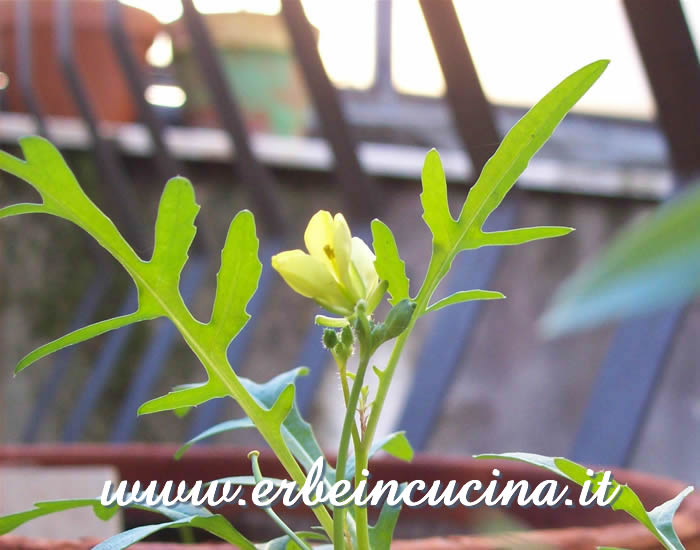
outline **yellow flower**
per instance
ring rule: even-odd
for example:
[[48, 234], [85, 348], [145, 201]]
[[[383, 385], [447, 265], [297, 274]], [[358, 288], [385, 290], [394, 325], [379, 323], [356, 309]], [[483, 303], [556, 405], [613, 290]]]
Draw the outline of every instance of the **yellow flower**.
[[379, 279], [374, 264], [375, 256], [368, 246], [360, 239], [352, 236], [343, 214], [337, 214], [333, 218], [328, 211], [319, 211], [311, 218], [304, 234], [304, 238], [308, 254], [299, 249], [282, 252], [272, 257], [272, 265], [280, 274], [289, 286], [299, 294], [313, 299], [320, 305], [333, 313], [347, 317], [353, 314], [357, 301], [364, 300], [368, 303], [368, 313], [376, 306], [383, 294]]

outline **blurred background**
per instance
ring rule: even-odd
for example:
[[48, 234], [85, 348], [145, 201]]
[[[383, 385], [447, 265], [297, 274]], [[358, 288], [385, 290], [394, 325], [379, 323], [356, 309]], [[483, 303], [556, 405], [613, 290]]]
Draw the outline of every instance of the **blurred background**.
[[[573, 225], [575, 234], [506, 250], [484, 249], [463, 254], [446, 287], [502, 290], [508, 300], [460, 305], [424, 318], [399, 370], [381, 430], [405, 429], [418, 451], [457, 455], [518, 450], [569, 457], [591, 463], [623, 465], [700, 484], [700, 310], [697, 303], [547, 341], [540, 337], [535, 324], [560, 283], [593, 256], [621, 229], [691, 182], [700, 169], [699, 69], [700, 3], [696, 0], [479, 1], [415, 0], [236, 0], [0, 0], [0, 148], [17, 155], [20, 136], [38, 133], [54, 141], [92, 199], [110, 215], [144, 259], [150, 255], [157, 199], [167, 178], [180, 173], [192, 178], [201, 205], [195, 249], [182, 281], [182, 293], [202, 320], [210, 310], [219, 255], [230, 219], [242, 207], [254, 210], [261, 235], [261, 259], [266, 266], [260, 291], [248, 309], [255, 316], [228, 352], [236, 371], [259, 382], [301, 363], [312, 369], [299, 388], [300, 406], [315, 425], [323, 447], [335, 445], [341, 424], [338, 380], [320, 345], [320, 331], [311, 327], [315, 307], [288, 289], [269, 267], [269, 257], [281, 249], [302, 247], [303, 228], [317, 209], [345, 212], [356, 235], [369, 236], [369, 220], [378, 216], [393, 229], [416, 291], [429, 258], [430, 236], [420, 219], [420, 170], [426, 150], [436, 146], [443, 157], [454, 212], [504, 134], [540, 97], [571, 72], [599, 58], [612, 59], [609, 68], [542, 149], [491, 222], [491, 230], [538, 225]], [[124, 272], [75, 227], [51, 217], [3, 219], [0, 232], [0, 442], [180, 442], [208, 426], [239, 414], [230, 402], [212, 403], [181, 419], [165, 413], [136, 419], [136, 406], [180, 383], [202, 381], [204, 372], [166, 321], [125, 328], [52, 356], [13, 379], [13, 367], [27, 352], [73, 329], [135, 308], [135, 292]], [[30, 190], [3, 173], [0, 177], [0, 205], [35, 199]], [[252, 446], [257, 436], [239, 432], [217, 440]]]

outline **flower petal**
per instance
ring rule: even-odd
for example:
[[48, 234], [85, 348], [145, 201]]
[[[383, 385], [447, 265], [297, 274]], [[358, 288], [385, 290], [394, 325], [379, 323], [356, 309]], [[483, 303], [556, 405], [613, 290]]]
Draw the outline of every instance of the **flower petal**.
[[344, 311], [352, 311], [352, 306], [344, 296], [340, 287], [326, 267], [321, 261], [298, 249], [280, 253], [272, 257], [272, 267], [278, 271], [288, 285], [299, 294], [316, 300], [328, 308], [328, 304], [336, 305]]
[[355, 301], [363, 297], [363, 292], [357, 292], [353, 285], [350, 270], [351, 263], [352, 241], [351, 233], [347, 223], [343, 215], [339, 213], [333, 218], [333, 236], [332, 247], [334, 258], [334, 265], [336, 278], [340, 281]]
[[305, 245], [311, 256], [323, 262], [331, 267], [331, 262], [326, 247], [332, 245], [334, 231], [332, 215], [328, 211], [322, 210], [316, 213], [310, 220], [305, 231], [304, 236]]
[[368, 297], [374, 290], [379, 282], [379, 278], [374, 264], [376, 258], [374, 254], [365, 242], [361, 239], [357, 237], [352, 237], [352, 262], [361, 280], [364, 287], [364, 298]]

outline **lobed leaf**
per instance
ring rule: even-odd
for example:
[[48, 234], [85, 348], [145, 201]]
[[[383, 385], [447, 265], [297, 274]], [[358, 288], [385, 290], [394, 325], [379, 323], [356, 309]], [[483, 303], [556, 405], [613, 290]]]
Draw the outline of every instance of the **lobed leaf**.
[[565, 79], [540, 100], [507, 134], [493, 156], [486, 164], [476, 183], [470, 190], [458, 219], [461, 246], [468, 245], [471, 238], [480, 234], [471, 235], [470, 229], [480, 229], [487, 218], [500, 203], [527, 167], [530, 160], [549, 138], [562, 119], [596, 81], [610, 62], [602, 59], [580, 69]]
[[85, 194], [57, 149], [41, 137], [30, 137], [19, 140], [25, 159], [21, 160], [4, 152], [0, 152], [0, 168], [24, 180], [37, 190], [43, 203], [14, 205], [1, 209], [2, 216], [39, 212], [49, 213], [73, 222], [89, 234], [120, 262], [135, 282], [138, 293], [138, 308], [133, 314], [103, 321], [84, 327], [39, 348], [22, 359], [16, 368], [18, 372], [40, 359], [63, 348], [135, 322], [166, 316], [175, 324], [204, 365], [209, 376], [209, 382], [203, 385], [181, 389], [148, 404], [141, 409], [141, 413], [193, 406], [214, 397], [231, 394], [238, 400], [247, 401], [225, 359], [225, 350], [250, 317], [244, 309], [257, 287], [261, 266], [258, 257], [258, 245], [252, 213], [241, 211], [232, 222], [224, 249], [211, 322], [205, 325], [198, 322], [186, 308], [179, 291], [179, 279], [196, 232], [194, 221], [199, 209], [195, 201], [192, 185], [183, 177], [172, 178], [166, 185], [160, 200], [155, 230], [154, 250], [149, 262], [139, 258], [114, 225]]
[[[669, 550], [685, 550], [672, 525], [673, 517], [684, 498], [693, 491], [693, 487], [688, 487], [674, 498], [648, 512], [644, 508], [642, 502], [633, 490], [612, 480], [611, 485], [611, 490], [619, 489], [617, 497], [611, 505], [611, 509], [624, 511], [642, 524]], [[586, 467], [564, 458], [556, 457], [550, 457], [527, 453], [503, 453], [499, 454], [478, 455], [474, 458], [483, 459], [508, 459], [528, 463], [548, 470], [580, 485], [589, 480], [593, 480], [592, 488], [595, 489], [596, 483], [602, 476], [602, 471], [590, 476], [586, 472]]]
[[423, 171], [423, 190], [421, 197], [424, 218], [433, 235], [433, 251], [426, 278], [428, 299], [448, 271], [455, 257], [460, 251], [492, 245], [517, 244], [537, 239], [559, 236], [568, 232], [570, 228], [529, 228], [491, 233], [484, 233], [482, 228], [485, 221], [498, 206], [526, 168], [530, 160], [548, 139], [566, 114], [600, 76], [609, 63], [604, 60], [592, 63], [575, 72], [558, 85], [541, 100], [509, 131], [493, 156], [485, 165], [478, 179], [470, 190], [456, 222], [451, 216], [447, 200], [446, 183], [439, 155], [433, 149], [427, 154]]
[[120, 234], [109, 218], [103, 214], [81, 189], [75, 177], [56, 148], [46, 139], [36, 136], [22, 138], [18, 141], [26, 160], [21, 160], [0, 150], [0, 169], [12, 174], [28, 183], [39, 193], [43, 202], [39, 205], [17, 205], [6, 208], [15, 208], [15, 214], [41, 212], [58, 216], [74, 223], [96, 238], [100, 244], [109, 250], [124, 267], [138, 261], [136, 254]]
[[400, 257], [393, 233], [389, 227], [376, 218], [372, 222], [371, 227], [373, 238], [373, 248], [376, 256], [375, 267], [381, 280], [388, 282], [388, 291], [391, 295], [390, 303], [395, 306], [402, 300], [409, 297], [409, 281], [405, 269], [405, 263]]

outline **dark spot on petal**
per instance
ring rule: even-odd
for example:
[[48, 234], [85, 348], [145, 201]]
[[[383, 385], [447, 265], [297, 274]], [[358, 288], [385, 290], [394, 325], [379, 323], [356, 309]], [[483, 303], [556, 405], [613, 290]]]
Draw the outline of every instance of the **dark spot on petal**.
[[335, 258], [335, 254], [333, 248], [329, 245], [325, 245], [323, 249], [328, 259], [332, 260]]

